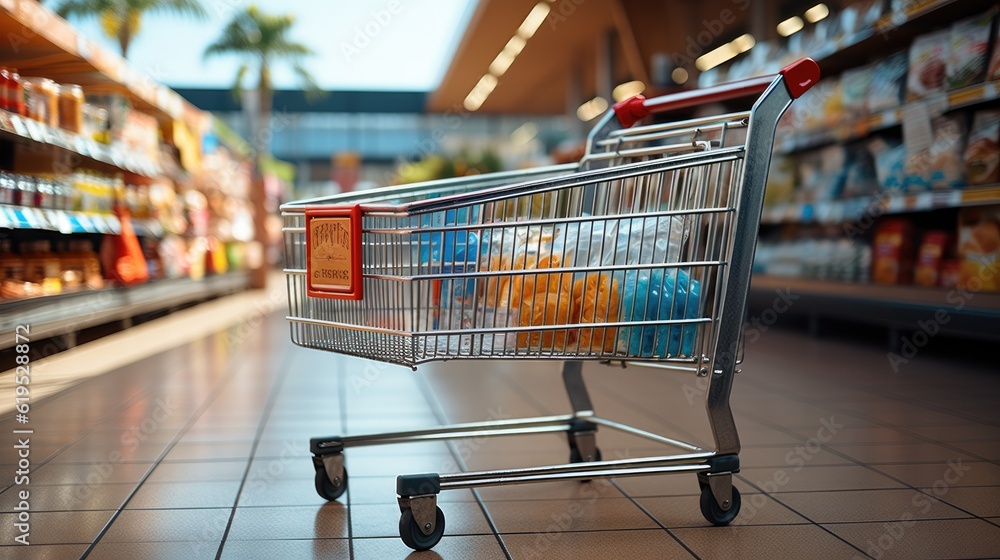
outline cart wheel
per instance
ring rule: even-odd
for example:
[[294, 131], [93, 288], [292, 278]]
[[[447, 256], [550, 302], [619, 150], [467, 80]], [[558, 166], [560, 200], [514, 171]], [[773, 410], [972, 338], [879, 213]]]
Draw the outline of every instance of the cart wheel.
[[329, 501], [335, 500], [344, 494], [347, 489], [348, 481], [348, 474], [345, 466], [342, 480], [331, 481], [324, 468], [318, 467], [316, 470], [314, 479], [315, 483], [315, 488], [319, 496]]
[[737, 516], [740, 510], [741, 504], [741, 498], [738, 490], [734, 485], [732, 488], [732, 504], [728, 511], [725, 511], [720, 507], [708, 485], [703, 485], [701, 489], [700, 508], [703, 515], [707, 521], [717, 526], [725, 526], [732, 522]]
[[[578, 448], [574, 446], [571, 446], [570, 455], [570, 463], [576, 463], [585, 462], [581, 456]], [[596, 448], [595, 452], [595, 456], [593, 461], [602, 461], [602, 455], [600, 449]]]
[[399, 523], [399, 533], [402, 540], [407, 546], [417, 551], [422, 551], [429, 550], [439, 542], [444, 534], [445, 526], [445, 518], [441, 509], [436, 506], [436, 521], [435, 530], [429, 535], [425, 535], [417, 524], [413, 517], [411, 509], [407, 509], [402, 512]]

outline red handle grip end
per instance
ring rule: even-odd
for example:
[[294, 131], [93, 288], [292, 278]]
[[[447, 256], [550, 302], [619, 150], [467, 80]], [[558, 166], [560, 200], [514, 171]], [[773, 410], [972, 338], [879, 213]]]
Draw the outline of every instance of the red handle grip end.
[[793, 99], [797, 99], [820, 80], [820, 71], [819, 66], [812, 58], [803, 58], [787, 66], [780, 71], [786, 85], [787, 90]]
[[634, 124], [649, 114], [650, 110], [644, 105], [646, 98], [641, 95], [637, 95], [614, 104], [613, 108], [623, 128], [630, 128]]

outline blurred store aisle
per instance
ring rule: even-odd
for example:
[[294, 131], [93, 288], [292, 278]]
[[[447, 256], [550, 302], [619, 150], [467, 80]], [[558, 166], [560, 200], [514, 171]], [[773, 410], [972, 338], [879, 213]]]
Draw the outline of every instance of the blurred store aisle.
[[[414, 376], [408, 370], [292, 347], [282, 315], [251, 316], [237, 325], [120, 366], [33, 404], [30, 420], [30, 484], [10, 487], [17, 469], [15, 421], [9, 413], [0, 424], [0, 470], [5, 482], [0, 498], [1, 558], [405, 558], [410, 551], [398, 539], [393, 476], [399, 473], [539, 465], [567, 460], [565, 440], [553, 435], [350, 449], [346, 456], [351, 485], [342, 503], [326, 503], [314, 493], [307, 438], [316, 435], [405, 429], [438, 423], [555, 413], [567, 410], [556, 363], [489, 364], [490, 376], [483, 362], [437, 364]], [[736, 482], [744, 496], [743, 510], [732, 528], [707, 528], [698, 510], [698, 488], [693, 476], [621, 479], [613, 482], [559, 483], [443, 493], [441, 506], [447, 517], [447, 534], [434, 551], [413, 558], [850, 558], [995, 557], [1000, 555], [1000, 381], [995, 372], [927, 358], [910, 362], [901, 375], [893, 375], [883, 351], [771, 330], [749, 349], [745, 372], [738, 377], [733, 399], [744, 447], [742, 472]], [[615, 369], [588, 365], [587, 374], [597, 409], [605, 416], [710, 445], [697, 379], [665, 376], [647, 368]], [[597, 437], [606, 458], [662, 451], [641, 440], [603, 430]], [[21, 489], [30, 491], [30, 548], [14, 544]], [[86, 346], [62, 357], [86, 355]]]

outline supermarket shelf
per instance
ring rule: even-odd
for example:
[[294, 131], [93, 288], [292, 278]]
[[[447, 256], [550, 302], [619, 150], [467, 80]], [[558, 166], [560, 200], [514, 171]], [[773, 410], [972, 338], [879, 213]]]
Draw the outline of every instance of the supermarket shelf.
[[863, 197], [851, 199], [807, 203], [797, 202], [773, 204], [765, 208], [762, 215], [762, 224], [810, 223], [823, 224], [835, 224], [858, 221], [868, 212], [873, 216], [928, 211], [947, 208], [955, 208], [995, 204], [1000, 204], [1000, 184], [991, 184], [958, 190], [932, 191], [908, 195]]
[[55, 147], [97, 162], [112, 166], [125, 171], [150, 178], [158, 176], [162, 171], [159, 165], [151, 159], [128, 153], [73, 133], [52, 127], [7, 111], [0, 110], [0, 132], [17, 138], [16, 139]]
[[943, 112], [988, 102], [1000, 99], [1000, 81], [990, 81], [930, 97], [854, 121], [846, 122], [817, 130], [785, 135], [776, 141], [775, 152], [785, 154], [818, 147], [837, 142], [842, 143], [866, 137], [871, 133], [901, 125], [905, 108], [916, 103], [924, 103]]
[[986, 339], [1000, 339], [1000, 330], [995, 329], [1000, 316], [1000, 293], [975, 293], [944, 289], [868, 284], [856, 284], [760, 275], [753, 275], [749, 299], [751, 311], [771, 308], [776, 297], [775, 290], [798, 296], [788, 310], [791, 314], [834, 318], [889, 327], [906, 331], [919, 329], [918, 321], [925, 325], [931, 320], [946, 334]]
[[[56, 231], [66, 234], [80, 233], [99, 234], [120, 234], [121, 226], [116, 216], [111, 215], [59, 210], [0, 205], [0, 229], [30, 229]], [[164, 236], [164, 227], [155, 219], [132, 219], [134, 232], [139, 236], [160, 237]]]
[[88, 39], [67, 22], [36, 0], [4, 0], [0, 5], [0, 30], [18, 54], [18, 67], [23, 75], [45, 75], [62, 82], [82, 84], [92, 90], [99, 89], [129, 94], [137, 108], [153, 115], [163, 122], [174, 120], [184, 120], [197, 129], [202, 124], [197, 121], [205, 117], [178, 94], [131, 67], [123, 58]]
[[33, 340], [74, 333], [86, 328], [199, 301], [245, 289], [249, 284], [249, 272], [238, 271], [210, 277], [197, 281], [188, 278], [163, 280], [126, 288], [107, 288], [99, 290], [90, 290], [0, 303], [0, 349], [11, 347], [15, 343], [14, 331], [17, 324], [29, 323]]
[[810, 55], [819, 63], [824, 75], [835, 75], [846, 69], [870, 62], [873, 53], [891, 53], [906, 47], [913, 38], [928, 31], [942, 23], [982, 13], [995, 5], [994, 0], [934, 0], [926, 1], [914, 0], [902, 11], [893, 11], [887, 7], [886, 12], [873, 28], [865, 29], [829, 45], [823, 49]]

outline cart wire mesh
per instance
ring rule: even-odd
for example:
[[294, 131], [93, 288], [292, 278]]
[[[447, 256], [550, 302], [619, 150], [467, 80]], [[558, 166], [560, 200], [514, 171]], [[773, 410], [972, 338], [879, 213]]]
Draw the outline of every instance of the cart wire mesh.
[[[739, 213], [748, 112], [620, 130], [594, 142], [579, 166], [563, 166], [398, 187], [304, 201], [282, 207], [292, 341], [303, 346], [410, 366], [428, 361], [473, 358], [648, 361], [702, 373], [712, 350], [726, 286], [726, 265], [733, 249], [734, 222]], [[313, 298], [307, 294], [306, 212], [308, 208], [361, 203], [363, 300]]]

